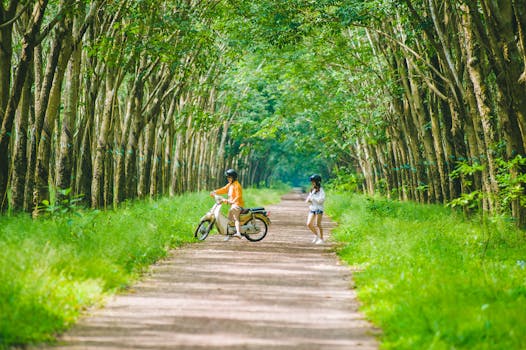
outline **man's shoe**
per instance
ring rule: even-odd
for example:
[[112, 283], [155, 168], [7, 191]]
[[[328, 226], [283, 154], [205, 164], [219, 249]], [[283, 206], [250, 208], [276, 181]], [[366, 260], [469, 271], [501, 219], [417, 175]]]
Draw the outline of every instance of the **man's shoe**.
[[243, 236], [238, 232], [239, 233], [235, 233], [232, 237], [237, 237], [235, 238], [241, 239]]

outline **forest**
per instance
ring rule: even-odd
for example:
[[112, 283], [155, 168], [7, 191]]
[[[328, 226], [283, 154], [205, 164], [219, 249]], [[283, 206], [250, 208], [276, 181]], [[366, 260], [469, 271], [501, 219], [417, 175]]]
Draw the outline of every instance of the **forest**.
[[[199, 217], [210, 207], [209, 191], [225, 184], [225, 169], [236, 168], [249, 205], [273, 205], [292, 187], [305, 186], [313, 173], [320, 174], [328, 194], [327, 216], [337, 222], [326, 248], [348, 265], [363, 314], [383, 333], [377, 336], [383, 349], [524, 349], [526, 313], [525, 257], [526, 197], [526, 0], [0, 0], [0, 350], [56, 341], [56, 336], [71, 327], [88, 308], [99, 306], [105, 297], [128, 290], [151, 266], [168, 257], [172, 249], [199, 243], [193, 235]], [[281, 241], [283, 254], [300, 243]]]
[[453, 1], [423, 0], [319, 0], [264, 0], [251, 2], [236, 0], [4, 0], [0, 1], [0, 207], [3, 213], [26, 212], [38, 215], [40, 209], [60, 203], [81, 202], [92, 208], [107, 208], [132, 199], [165, 196], [206, 189], [221, 183], [224, 168], [237, 168], [244, 185], [263, 186], [279, 182], [297, 184], [316, 171], [337, 187], [423, 203], [443, 203], [470, 213], [476, 211], [512, 217], [519, 227], [525, 224], [526, 70], [526, 4], [524, 0], [473, 0]]

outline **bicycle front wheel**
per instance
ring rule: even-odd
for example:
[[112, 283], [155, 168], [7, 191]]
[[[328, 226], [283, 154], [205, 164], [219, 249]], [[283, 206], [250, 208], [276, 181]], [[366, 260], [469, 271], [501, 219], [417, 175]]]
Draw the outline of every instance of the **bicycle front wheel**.
[[213, 226], [213, 222], [210, 220], [206, 220], [200, 222], [194, 233], [194, 237], [201, 241], [206, 239], [211, 230]]

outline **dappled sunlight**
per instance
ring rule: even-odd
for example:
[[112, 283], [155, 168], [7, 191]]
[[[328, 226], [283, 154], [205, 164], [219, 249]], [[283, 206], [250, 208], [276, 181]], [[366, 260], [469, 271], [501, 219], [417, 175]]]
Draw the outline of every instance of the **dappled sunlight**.
[[[213, 239], [172, 251], [170, 258], [152, 267], [149, 275], [126, 293], [109, 301], [106, 308], [95, 311], [61, 339], [63, 349], [152, 349], [173, 348], [196, 349], [376, 349], [375, 330], [357, 311], [358, 306], [355, 293], [351, 288], [351, 276], [347, 268], [340, 265], [329, 243], [324, 246], [310, 244], [310, 234], [302, 224], [306, 216], [304, 203], [295, 200], [295, 210], [286, 210], [290, 204], [284, 202], [272, 207], [275, 216], [270, 235], [260, 242], [254, 243], [243, 240], [217, 241]], [[289, 223], [281, 226], [280, 221]]]

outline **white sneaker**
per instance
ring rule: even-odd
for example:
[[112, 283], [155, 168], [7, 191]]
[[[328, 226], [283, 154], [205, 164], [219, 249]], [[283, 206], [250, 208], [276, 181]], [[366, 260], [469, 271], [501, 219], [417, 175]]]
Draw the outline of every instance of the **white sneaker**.
[[319, 236], [315, 236], [312, 241], [311, 243], [314, 243], [312, 244], [316, 243], [319, 238], [317, 237]]
[[237, 237], [235, 238], [241, 239], [242, 237], [242, 236], [238, 231], [237, 233], [232, 236], [233, 237]]
[[319, 238], [317, 238], [315, 242], [315, 244], [320, 245], [325, 243], [325, 241], [323, 239]]
[[227, 234], [223, 241], [225, 241], [225, 242], [230, 240], [231, 237], [232, 236]]

